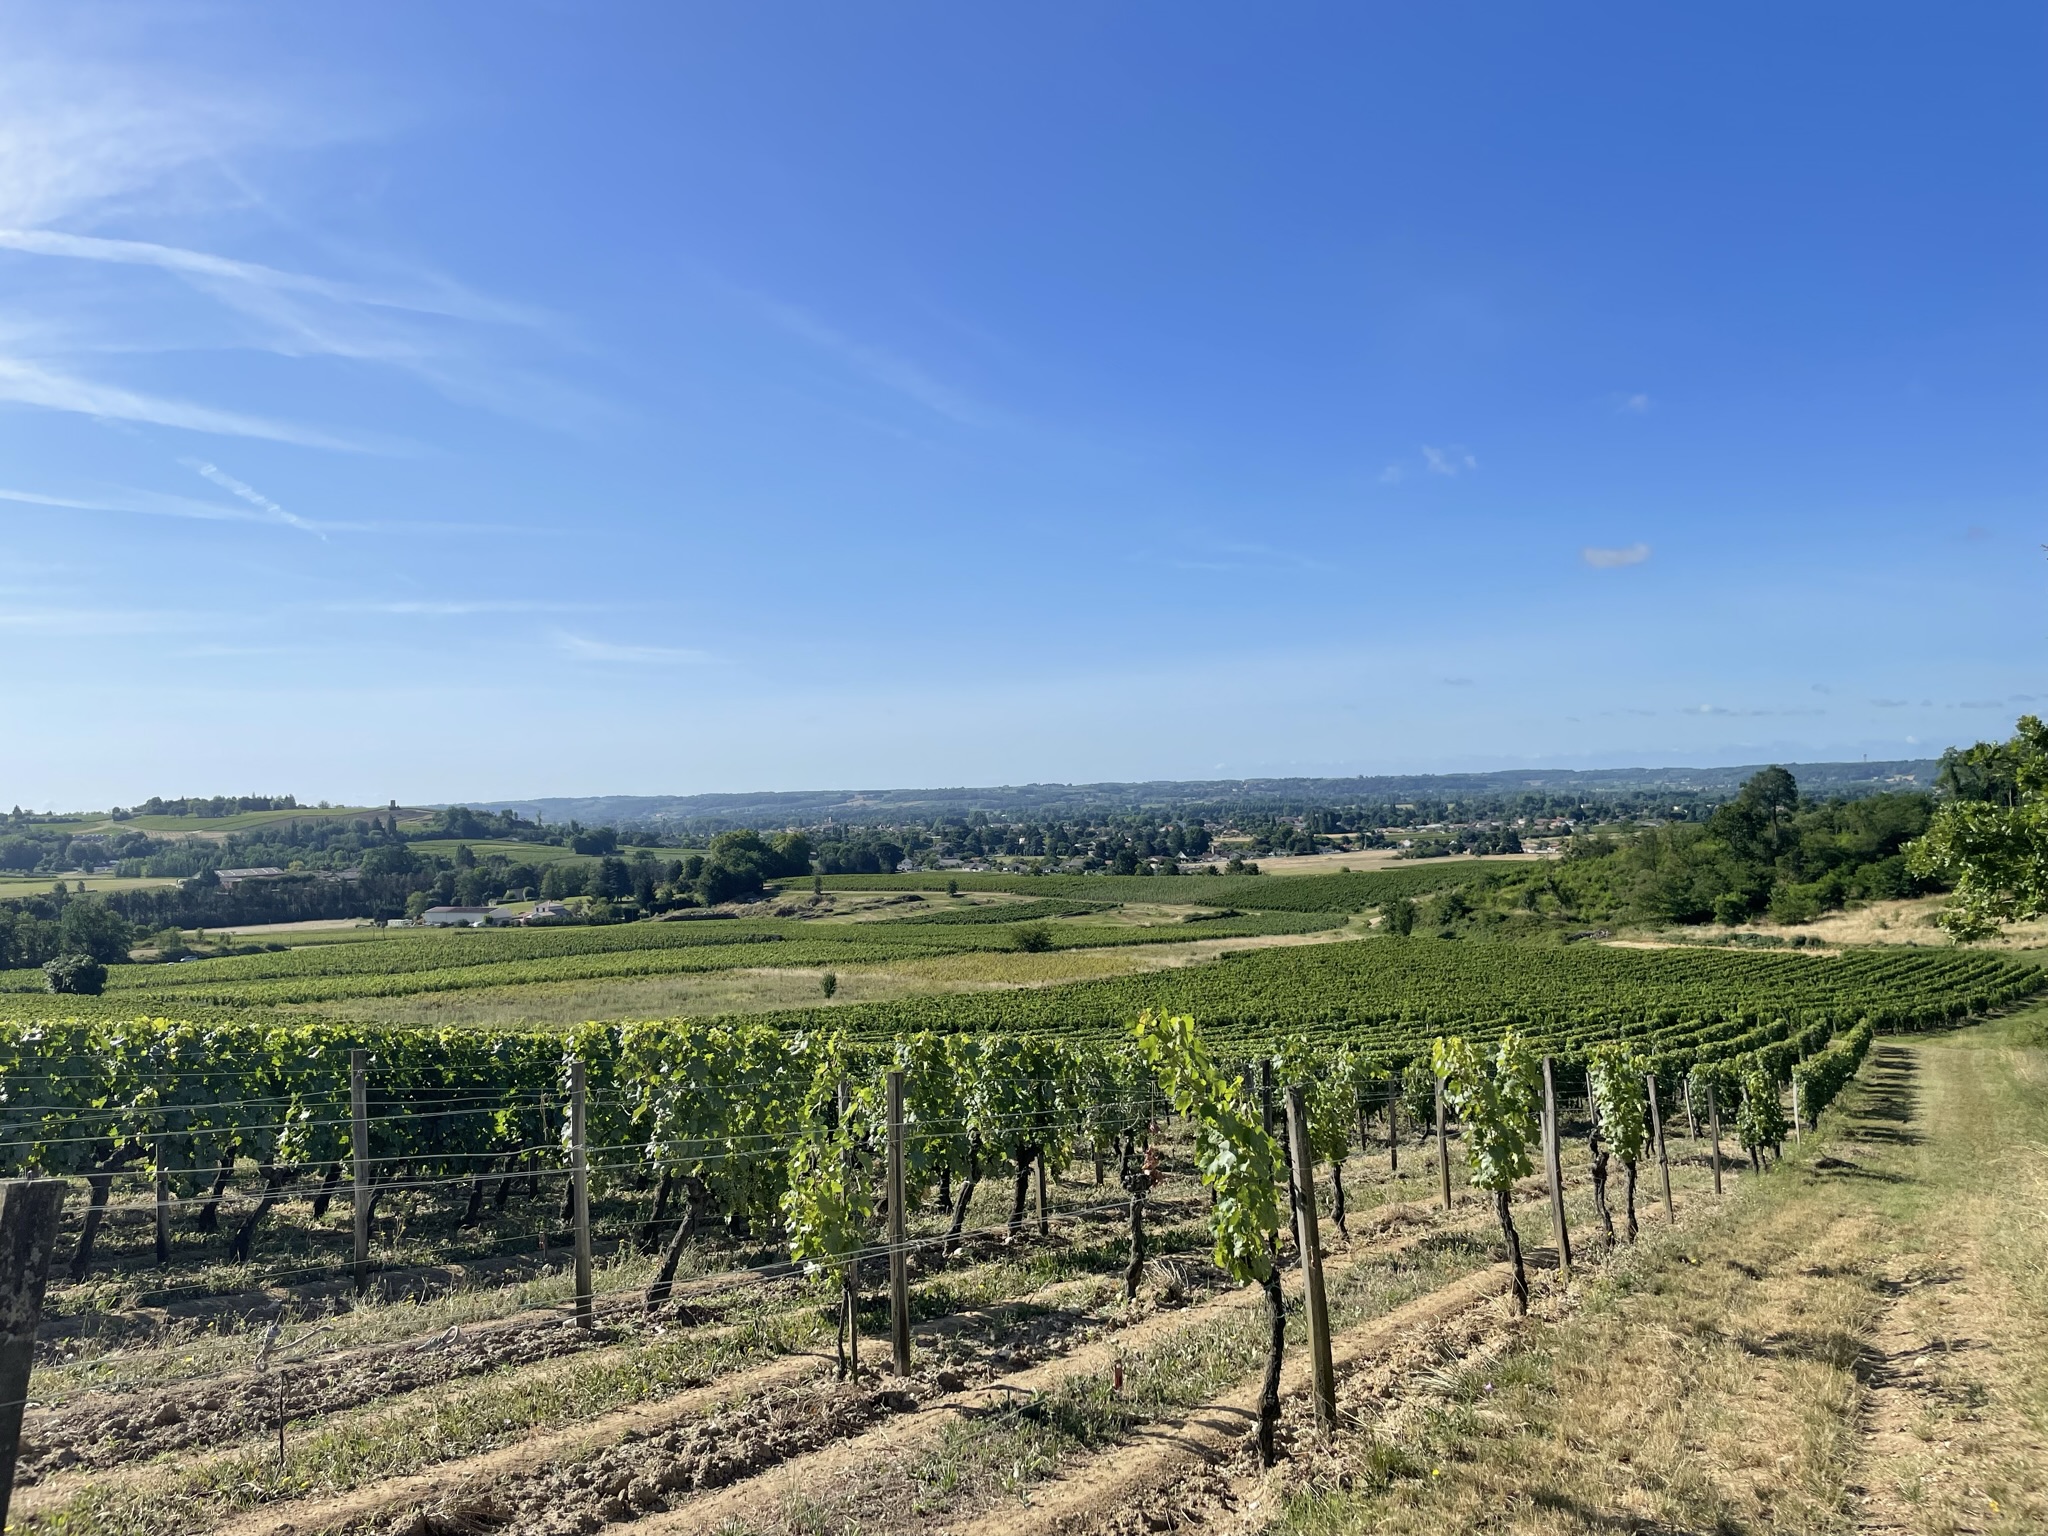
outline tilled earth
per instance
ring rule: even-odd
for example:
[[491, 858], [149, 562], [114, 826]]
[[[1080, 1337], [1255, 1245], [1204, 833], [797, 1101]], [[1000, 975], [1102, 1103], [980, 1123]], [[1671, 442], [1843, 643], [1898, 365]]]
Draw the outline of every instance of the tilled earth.
[[544, 1463], [524, 1477], [487, 1488], [459, 1487], [442, 1499], [371, 1527], [380, 1536], [462, 1536], [484, 1531], [515, 1531], [524, 1536], [575, 1536], [666, 1509], [695, 1491], [719, 1488], [863, 1430], [894, 1413], [915, 1410], [932, 1389], [920, 1383], [894, 1381], [887, 1387], [845, 1384], [796, 1387], [767, 1393], [692, 1424], [626, 1441], [573, 1464]]
[[89, 1397], [26, 1423], [15, 1482], [27, 1487], [58, 1471], [74, 1468], [99, 1470], [194, 1446], [220, 1446], [268, 1430], [277, 1423], [281, 1379], [287, 1416], [298, 1419], [350, 1410], [415, 1389], [582, 1352], [629, 1338], [630, 1330], [612, 1326], [583, 1331], [551, 1318], [524, 1325], [359, 1351], [338, 1362], [287, 1362], [275, 1371], [219, 1378], [153, 1394], [126, 1394], [110, 1399]]

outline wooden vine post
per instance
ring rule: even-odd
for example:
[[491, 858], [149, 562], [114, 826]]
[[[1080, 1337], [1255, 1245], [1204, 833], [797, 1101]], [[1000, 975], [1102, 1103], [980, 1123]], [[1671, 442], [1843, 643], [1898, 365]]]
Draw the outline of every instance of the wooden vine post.
[[1662, 1123], [1658, 1083], [1654, 1073], [1645, 1073], [1645, 1081], [1649, 1102], [1652, 1128], [1661, 1174], [1663, 1199], [1666, 1207], [1668, 1223], [1675, 1226], [1675, 1209], [1672, 1197], [1669, 1160]]
[[1801, 1144], [1803, 1140], [1801, 1124], [1802, 1120], [1798, 1072], [1792, 1073], [1791, 1084], [1792, 1110], [1791, 1120], [1795, 1144]]
[[4, 1527], [11, 1492], [42, 1304], [58, 1232], [58, 1221], [65, 1193], [63, 1180], [13, 1180], [0, 1185], [0, 1527]]
[[169, 1190], [168, 1171], [165, 1160], [165, 1137], [160, 1134], [155, 1139], [153, 1156], [154, 1168], [154, 1240], [155, 1258], [158, 1265], [168, 1265], [170, 1258], [169, 1207]]
[[1047, 1179], [1045, 1149], [1041, 1147], [1036, 1156], [1036, 1209], [1039, 1233], [1042, 1238], [1049, 1236], [1049, 1219], [1047, 1205]]
[[1319, 1425], [1327, 1433], [1336, 1427], [1336, 1391], [1327, 1302], [1320, 1247], [1309, 1128], [1302, 1087], [1294, 1085], [1285, 1090], [1287, 1129], [1296, 1175], [1293, 1182], [1297, 1243], [1302, 1257], [1315, 1409]]
[[1440, 1177], [1442, 1206], [1447, 1213], [1452, 1209], [1451, 1177], [1448, 1150], [1447, 1111], [1444, 1080], [1440, 1074], [1436, 1080], [1435, 1095], [1437, 1160]]
[[1390, 1174], [1398, 1175], [1399, 1167], [1398, 1119], [1400, 1090], [1398, 1077], [1390, 1080], [1387, 1108], [1387, 1143], [1390, 1160]]
[[572, 1187], [575, 1206], [574, 1252], [575, 1318], [578, 1327], [594, 1328], [594, 1311], [587, 1146], [586, 1141], [586, 1099], [585, 1068], [581, 1059], [570, 1062], [570, 1142]]
[[352, 1191], [353, 1259], [354, 1289], [359, 1296], [366, 1289], [369, 1275], [370, 1191], [371, 1181], [367, 1103], [367, 1051], [353, 1048], [350, 1052], [352, 1157], [353, 1186]]
[[1559, 1257], [1559, 1277], [1568, 1284], [1570, 1280], [1572, 1257], [1563, 1201], [1560, 1139], [1560, 1128], [1557, 1114], [1552, 1057], [1545, 1055], [1541, 1061], [1543, 1094], [1542, 1105], [1542, 1126], [1545, 1161], [1554, 1235]]
[[1721, 1143], [1721, 1131], [1716, 1086], [1710, 1079], [1707, 1084], [1707, 1097], [1714, 1189], [1717, 1196], [1723, 1193]]
[[[911, 1374], [911, 1336], [907, 1265], [906, 1188], [904, 1161], [904, 1072], [892, 1069], [887, 1075], [888, 1155], [886, 1200], [888, 1208], [893, 1366], [895, 1375], [905, 1378]], [[1040, 1203], [1043, 1222], [1043, 1157], [1040, 1161]]]
[[[859, 1355], [859, 1319], [862, 1278], [862, 1259], [857, 1247], [842, 1269], [841, 1306], [848, 1346], [848, 1361], [851, 1379], [858, 1383], [860, 1374]], [[851, 1089], [845, 1077], [841, 1075], [836, 1086], [837, 1124], [844, 1126], [851, 1109]], [[845, 1167], [850, 1173], [854, 1167], [854, 1155], [850, 1146], [844, 1154]]]

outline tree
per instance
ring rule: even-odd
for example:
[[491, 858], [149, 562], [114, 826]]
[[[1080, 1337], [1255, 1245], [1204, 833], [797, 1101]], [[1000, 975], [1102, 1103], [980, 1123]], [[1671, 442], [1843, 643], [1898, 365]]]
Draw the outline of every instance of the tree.
[[1928, 830], [1905, 850], [1911, 873], [1951, 886], [1954, 895], [1935, 920], [1962, 942], [1994, 936], [2003, 925], [2048, 914], [2048, 726], [2030, 714], [2019, 719], [2014, 737], [2002, 744], [1979, 744], [1953, 760], [1944, 757], [1943, 778], [1950, 797], [1937, 808]]
[[1477, 1049], [1460, 1037], [1437, 1038], [1432, 1045], [1432, 1065], [1466, 1130], [1472, 1184], [1491, 1191], [1513, 1269], [1516, 1309], [1527, 1314], [1529, 1290], [1518, 1233], [1512, 1219], [1511, 1202], [1514, 1183], [1535, 1171], [1530, 1151], [1538, 1133], [1539, 1077], [1535, 1061], [1515, 1031], [1504, 1031], [1490, 1068]]
[[1751, 810], [1767, 825], [1774, 840], [1798, 806], [1798, 789], [1795, 777], [1782, 766], [1774, 765], [1761, 770], [1745, 782], [1738, 793], [1737, 804]]
[[66, 903], [59, 925], [59, 943], [67, 953], [86, 955], [103, 964], [126, 962], [133, 939], [133, 929], [126, 920], [99, 900], [73, 900]]
[[1394, 936], [1407, 936], [1413, 933], [1415, 919], [1415, 905], [1408, 897], [1394, 897], [1381, 905], [1383, 931]]
[[1280, 1159], [1274, 1139], [1264, 1131], [1258, 1108], [1249, 1101], [1242, 1078], [1226, 1079], [1216, 1067], [1190, 1016], [1170, 1017], [1146, 1011], [1137, 1023], [1136, 1040], [1177, 1112], [1195, 1123], [1195, 1160], [1201, 1180], [1214, 1196], [1210, 1216], [1215, 1262], [1237, 1282], [1260, 1284], [1267, 1306], [1268, 1352], [1259, 1405], [1257, 1447], [1263, 1465], [1273, 1465], [1285, 1328], [1284, 1305], [1277, 1267], [1277, 1235], [1281, 1218], [1276, 1188]]

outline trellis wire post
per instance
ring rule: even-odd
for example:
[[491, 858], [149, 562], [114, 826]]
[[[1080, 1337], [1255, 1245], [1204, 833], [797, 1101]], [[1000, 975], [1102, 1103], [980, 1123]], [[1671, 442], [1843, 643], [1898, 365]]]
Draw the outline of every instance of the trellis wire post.
[[1721, 1143], [1721, 1131], [1716, 1086], [1711, 1080], [1707, 1084], [1707, 1097], [1714, 1189], [1717, 1196], [1723, 1194]]
[[570, 1062], [570, 1142], [573, 1198], [575, 1205], [574, 1256], [575, 1317], [578, 1327], [594, 1328], [594, 1311], [586, 1122], [585, 1067], [579, 1059]]
[[367, 1102], [367, 1051], [353, 1048], [350, 1053], [350, 1084], [351, 1100], [353, 1264], [354, 1288], [359, 1295], [366, 1289], [369, 1275], [370, 1189], [371, 1184]]
[[1552, 1058], [1547, 1054], [1542, 1058], [1544, 1151], [1554, 1233], [1559, 1256], [1559, 1271], [1561, 1279], [1568, 1284], [1571, 1276], [1571, 1250], [1562, 1194], [1562, 1182], [1560, 1136], [1554, 1087]]
[[899, 1377], [911, 1375], [911, 1337], [907, 1261], [905, 1149], [904, 1144], [904, 1072], [892, 1069], [887, 1075], [888, 1149], [887, 1190], [890, 1256], [891, 1316], [894, 1373]]
[[[857, 1249], [842, 1269], [842, 1288], [841, 1303], [848, 1344], [848, 1362], [852, 1378], [857, 1383], [859, 1379], [859, 1302], [862, 1279], [862, 1259]], [[836, 1083], [836, 1101], [839, 1125], [843, 1126], [851, 1108], [851, 1090], [848, 1080], [842, 1075]], [[855, 1164], [850, 1146], [843, 1155], [845, 1167], [850, 1171]]]
[[1326, 1293], [1319, 1244], [1318, 1221], [1306, 1111], [1301, 1087], [1297, 1085], [1285, 1089], [1287, 1128], [1296, 1173], [1293, 1186], [1297, 1242], [1303, 1263], [1315, 1409], [1318, 1422], [1326, 1432], [1336, 1428], [1336, 1393]]
[[168, 1264], [170, 1256], [168, 1172], [165, 1159], [165, 1137], [160, 1133], [154, 1140], [153, 1155], [154, 1210], [154, 1242], [156, 1262], [160, 1265]]
[[1801, 1124], [1801, 1107], [1798, 1075], [1796, 1069], [1791, 1078], [1792, 1122], [1795, 1144], [1801, 1144], [1803, 1140]]
[[58, 1221], [66, 1189], [62, 1179], [8, 1181], [0, 1186], [0, 1528], [4, 1526], [11, 1493], [43, 1299], [58, 1232]]
[[1648, 1092], [1652, 1127], [1660, 1168], [1663, 1197], [1666, 1208], [1668, 1223], [1675, 1225], [1675, 1210], [1672, 1197], [1669, 1160], [1662, 1123], [1658, 1082], [1654, 1073], [1645, 1073], [1645, 1081]]
[[1443, 1209], [1448, 1212], [1452, 1209], [1451, 1179], [1448, 1151], [1447, 1111], [1444, 1079], [1438, 1075], [1435, 1085], [1437, 1159], [1439, 1168]]
[[1390, 1175], [1398, 1175], [1398, 1130], [1399, 1086], [1398, 1079], [1390, 1078], [1387, 1107], [1387, 1143], [1390, 1161]]

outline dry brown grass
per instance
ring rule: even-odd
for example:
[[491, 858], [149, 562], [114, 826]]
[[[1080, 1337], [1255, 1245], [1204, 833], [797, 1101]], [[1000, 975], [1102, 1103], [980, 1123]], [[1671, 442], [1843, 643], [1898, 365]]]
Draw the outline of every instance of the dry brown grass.
[[1813, 1140], [1780, 1170], [1595, 1284], [1576, 1313], [1533, 1323], [1512, 1347], [1454, 1364], [1424, 1382], [1408, 1404], [1344, 1446], [1322, 1489], [1297, 1492], [1281, 1528], [1301, 1536], [1487, 1530], [1548, 1533], [1854, 1531], [2021, 1533], [2048, 1527], [2048, 1240], [2036, 1216], [2048, 1194], [2048, 1053], [2023, 1042], [2040, 1021], [2024, 1018], [1940, 1039], [1884, 1043], [1832, 1122], [1825, 1150]]

